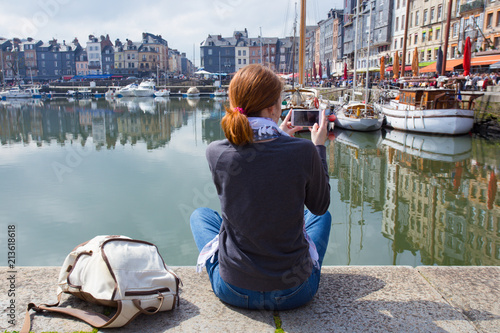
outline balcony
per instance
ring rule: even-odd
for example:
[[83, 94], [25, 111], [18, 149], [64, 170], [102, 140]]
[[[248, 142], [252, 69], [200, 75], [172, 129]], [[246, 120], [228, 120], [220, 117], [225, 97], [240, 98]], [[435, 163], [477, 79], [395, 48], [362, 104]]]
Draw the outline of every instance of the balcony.
[[477, 0], [464, 4], [460, 6], [460, 15], [469, 15], [478, 14], [484, 11], [485, 3], [484, 5], [484, 0]]

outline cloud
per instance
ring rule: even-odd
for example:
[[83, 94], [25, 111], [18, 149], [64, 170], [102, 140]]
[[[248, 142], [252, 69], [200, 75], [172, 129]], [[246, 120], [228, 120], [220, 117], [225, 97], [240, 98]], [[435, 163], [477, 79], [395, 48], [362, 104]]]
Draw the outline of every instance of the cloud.
[[[113, 42], [116, 38], [140, 41], [142, 32], [148, 32], [161, 35], [169, 42], [169, 46], [187, 54], [192, 60], [193, 44], [197, 55], [199, 53], [199, 44], [210, 34], [221, 34], [225, 36], [231, 36], [234, 30], [248, 29], [250, 37], [258, 37], [261, 27], [264, 36], [281, 37], [292, 34], [292, 28], [295, 15], [295, 1], [289, 0], [262, 1], [224, 0], [205, 1], [201, 0], [180, 1], [166, 0], [162, 1], [144, 0], [140, 2], [130, 0], [114, 1], [89, 0], [85, 1], [69, 0], [28, 0], [24, 1], [4, 1], [0, 15], [0, 29], [6, 38], [18, 37], [22, 38], [31, 37], [47, 41], [52, 38], [69, 42], [76, 36], [84, 44], [90, 33], [97, 36], [109, 34]], [[308, 24], [313, 24], [326, 17], [328, 10], [333, 7], [341, 8], [342, 2], [338, 0], [331, 2], [321, 0], [310, 0], [308, 4]]]

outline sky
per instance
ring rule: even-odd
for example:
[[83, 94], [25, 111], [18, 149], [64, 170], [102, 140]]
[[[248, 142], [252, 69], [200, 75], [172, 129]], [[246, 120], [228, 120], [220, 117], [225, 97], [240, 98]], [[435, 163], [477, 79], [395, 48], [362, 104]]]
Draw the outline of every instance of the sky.
[[[29, 37], [46, 41], [56, 38], [60, 43], [64, 40], [69, 44], [76, 36], [83, 47], [90, 34], [99, 36], [108, 34], [113, 42], [118, 38], [122, 41], [129, 39], [138, 42], [142, 39], [142, 31], [161, 36], [168, 41], [169, 47], [185, 53], [199, 67], [199, 45], [210, 34], [231, 37], [234, 31], [247, 29], [250, 37], [259, 37], [261, 28], [264, 37], [279, 37], [292, 36], [295, 16], [295, 6], [300, 12], [300, 0], [294, 0], [128, 0], [23, 0], [11, 1], [3, 0], [0, 9], [0, 36], [8, 39], [16, 37], [23, 39]], [[314, 25], [322, 19], [326, 19], [330, 8], [342, 9], [343, 0], [308, 0], [307, 4], [306, 25]]]

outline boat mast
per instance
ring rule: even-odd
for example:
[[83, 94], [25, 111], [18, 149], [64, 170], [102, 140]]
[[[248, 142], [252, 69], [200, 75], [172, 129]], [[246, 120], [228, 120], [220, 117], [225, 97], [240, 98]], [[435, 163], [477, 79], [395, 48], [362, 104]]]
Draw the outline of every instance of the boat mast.
[[408, 34], [409, 19], [410, 9], [410, 4], [411, 0], [407, 0], [406, 5], [406, 9], [405, 26], [405, 30], [403, 42], [403, 46], [402, 63], [402, 73], [401, 77], [405, 77], [406, 57], [407, 38]]
[[353, 92], [352, 99], [354, 102], [355, 96], [356, 83], [357, 57], [357, 49], [358, 29], [358, 20], [359, 14], [358, 16], [359, 4], [359, 0], [357, 0], [356, 3], [356, 12], [355, 18], [356, 20], [355, 25], [355, 29], [354, 50], [354, 54], [353, 75]]
[[368, 101], [369, 77], [369, 61], [370, 55], [371, 27], [371, 23], [372, 7], [371, 0], [369, 0], [368, 3], [370, 7], [369, 13], [368, 24], [368, 35], [367, 56], [367, 61], [366, 78], [365, 99], [365, 113], [367, 110]]
[[295, 17], [293, 29], [294, 33], [293, 32], [292, 57], [291, 63], [292, 71], [292, 89], [294, 89], [295, 81], [295, 64], [296, 44], [296, 35], [297, 7], [297, 3], [295, 3]]
[[304, 77], [305, 49], [305, 45], [306, 23], [306, 0], [301, 0], [301, 15], [300, 26], [299, 49], [299, 85], [304, 86]]
[[445, 33], [445, 37], [443, 55], [443, 59], [441, 71], [441, 75], [444, 76], [446, 71], [446, 63], [447, 57], [448, 43], [450, 27], [451, 22], [452, 0], [449, 0], [448, 4], [447, 23]]

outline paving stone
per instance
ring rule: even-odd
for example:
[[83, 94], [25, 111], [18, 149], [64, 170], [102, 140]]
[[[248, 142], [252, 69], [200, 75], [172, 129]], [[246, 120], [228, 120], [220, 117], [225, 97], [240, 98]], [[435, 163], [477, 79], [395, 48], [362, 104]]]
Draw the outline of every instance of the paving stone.
[[[318, 293], [310, 303], [297, 309], [279, 313], [285, 332], [500, 332], [500, 311], [498, 299], [500, 299], [500, 267], [421, 267], [415, 268], [403, 266], [324, 266]], [[180, 306], [171, 311], [148, 316], [140, 315], [124, 328], [99, 330], [103, 332], [248, 332], [275, 332], [275, 325], [272, 311], [256, 311], [239, 309], [222, 303], [213, 293], [206, 273], [197, 274], [194, 267], [172, 267], [182, 280]], [[9, 287], [7, 280], [10, 274], [6, 266], [0, 268], [0, 298], [0, 331], [12, 331], [21, 329], [27, 303], [53, 303], [56, 299], [58, 267], [20, 267], [16, 269], [15, 295], [17, 324], [13, 326], [6, 321], [10, 299], [7, 295]], [[32, 314], [33, 332], [91, 332], [93, 327], [63, 314]], [[96, 311], [103, 314], [104, 308], [90, 304], [70, 295], [63, 295], [63, 305]]]
[[456, 307], [470, 320], [474, 323], [481, 332], [500, 332], [500, 267], [436, 267], [418, 267], [417, 269], [442, 296], [451, 304]]
[[402, 266], [371, 266], [367, 267], [348, 266], [344, 267], [323, 267], [320, 287], [316, 296], [310, 303], [300, 308], [279, 313], [283, 323], [282, 328], [287, 332], [476, 332], [474, 327], [463, 314], [445, 301], [414, 268]]

